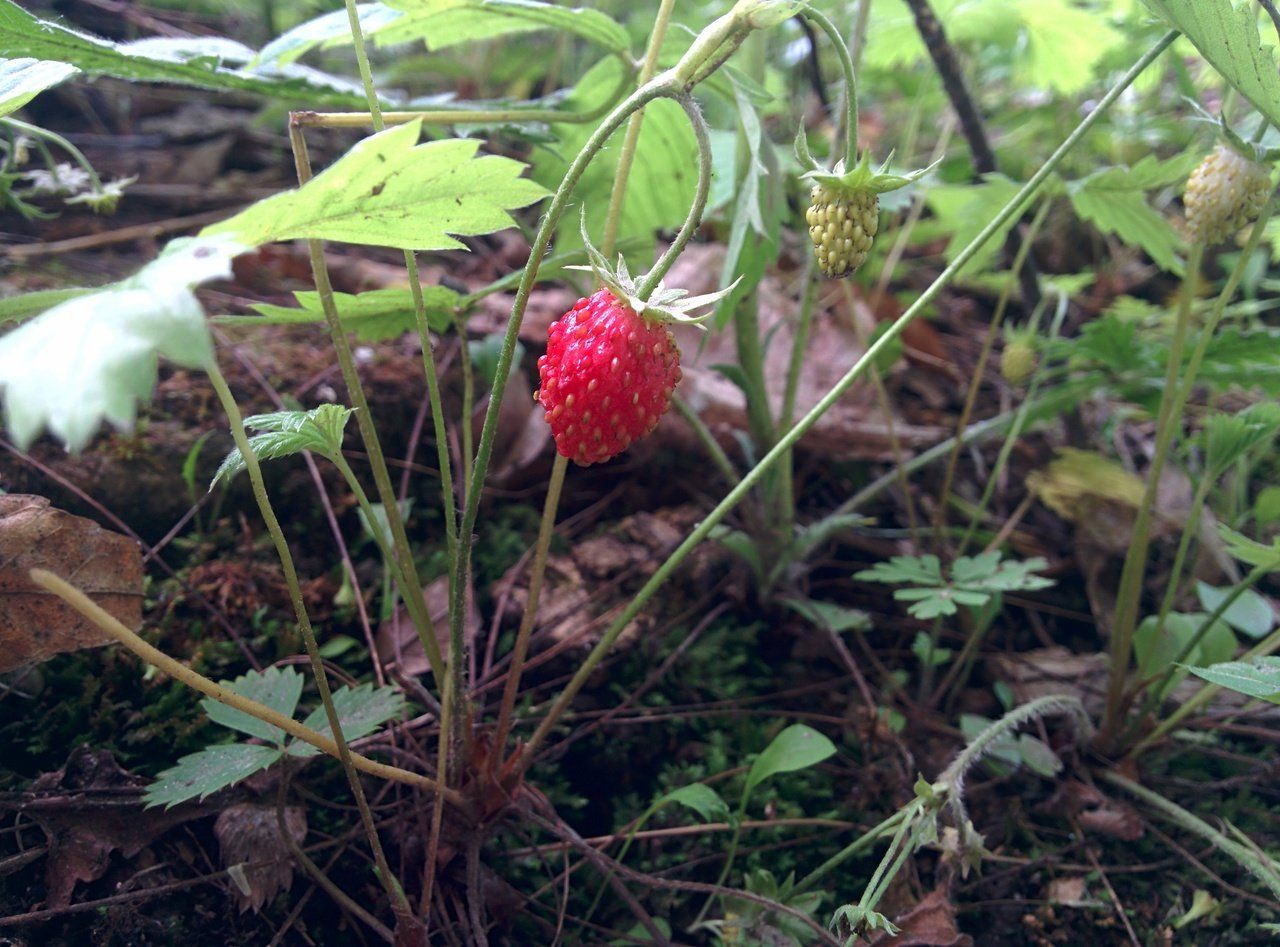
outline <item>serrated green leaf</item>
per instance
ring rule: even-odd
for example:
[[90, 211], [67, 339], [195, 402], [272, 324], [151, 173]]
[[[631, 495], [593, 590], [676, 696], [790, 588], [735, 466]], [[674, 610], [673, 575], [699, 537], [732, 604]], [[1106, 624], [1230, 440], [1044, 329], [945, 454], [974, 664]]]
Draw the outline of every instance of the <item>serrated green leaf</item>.
[[[309, 450], [331, 458], [340, 452], [346, 423], [355, 409], [326, 403], [308, 411], [287, 411], [255, 416], [245, 419], [245, 428], [260, 432], [249, 438], [249, 443], [259, 461], [276, 459]], [[210, 490], [221, 481], [230, 479], [246, 468], [243, 455], [238, 447], [231, 450], [218, 469], [210, 485]]]
[[1263, 45], [1258, 26], [1259, 9], [1253, 2], [1237, 3], [1232, 0], [1144, 0], [1147, 6], [1185, 36], [1212, 66], [1274, 125], [1280, 125], [1280, 78], [1272, 45]]
[[69, 79], [81, 70], [67, 62], [24, 58], [0, 59], [0, 116], [7, 115], [24, 106], [38, 94]]
[[546, 29], [580, 37], [611, 52], [624, 53], [629, 50], [629, 38], [625, 29], [605, 13], [595, 9], [567, 7], [528, 0], [389, 0], [387, 6], [405, 13], [404, 17], [379, 31], [374, 37], [380, 42], [391, 43], [417, 39], [425, 40], [429, 50], [436, 50], [457, 44]]
[[0, 0], [0, 57], [29, 57], [73, 64], [89, 75], [106, 75], [134, 81], [174, 83], [213, 89], [239, 91], [275, 98], [300, 101], [311, 105], [326, 104], [364, 107], [366, 100], [357, 83], [302, 67], [265, 67], [257, 70], [246, 66], [254, 57], [254, 51], [227, 38], [211, 37], [146, 39], [127, 43], [112, 43], [34, 16], [11, 0]]
[[999, 550], [972, 557], [960, 557], [952, 564], [949, 578], [944, 578], [937, 556], [898, 556], [855, 574], [855, 578], [892, 584], [909, 583], [912, 587], [894, 590], [895, 600], [910, 602], [909, 613], [917, 618], [928, 619], [956, 614], [959, 606], [983, 607], [999, 592], [1038, 590], [1052, 585], [1052, 581], [1033, 573], [1047, 567], [1047, 562], [1039, 556], [1023, 561], [1004, 561]]
[[[416, 327], [415, 304], [411, 290], [407, 287], [378, 289], [357, 294], [333, 293], [340, 322], [361, 341], [371, 343], [395, 338]], [[325, 317], [319, 293], [312, 291], [301, 291], [294, 294], [301, 308], [258, 303], [252, 307], [260, 316], [226, 316], [215, 319], [219, 324], [242, 325], [247, 326], [325, 322]], [[461, 295], [445, 287], [428, 285], [422, 288], [428, 324], [432, 331], [440, 333], [452, 327]]]
[[1218, 531], [1228, 554], [1243, 562], [1272, 571], [1280, 571], [1280, 538], [1270, 545], [1265, 545], [1249, 538], [1231, 529], [1224, 524], [1219, 524]]
[[175, 766], [160, 773], [156, 781], [147, 788], [143, 798], [148, 807], [162, 805], [169, 807], [197, 798], [202, 799], [213, 793], [230, 786], [271, 766], [283, 756], [282, 751], [277, 747], [247, 744], [231, 744], [209, 747], [199, 752], [182, 757]]
[[854, 576], [860, 580], [887, 583], [897, 583], [908, 582], [918, 584], [942, 583], [941, 563], [937, 556], [930, 554], [921, 556], [894, 556], [887, 562], [878, 563], [871, 569], [858, 572]]
[[[1209, 616], [1204, 613], [1185, 614], [1173, 613], [1167, 615], [1162, 626], [1158, 623], [1158, 616], [1148, 616], [1134, 632], [1134, 654], [1140, 672], [1147, 677], [1163, 674], [1183, 652]], [[1213, 623], [1184, 659], [1190, 666], [1203, 666], [1226, 660], [1234, 653], [1237, 643], [1230, 629], [1225, 622], [1218, 620]], [[1161, 697], [1184, 679], [1187, 673], [1184, 667], [1171, 675], [1160, 692]]]
[[228, 235], [250, 246], [301, 237], [419, 250], [437, 250], [465, 248], [454, 236], [486, 234], [513, 225], [509, 211], [540, 201], [548, 192], [531, 180], [519, 176], [525, 166], [510, 159], [491, 155], [475, 158], [480, 142], [474, 139], [449, 139], [417, 144], [422, 123], [414, 121], [363, 139], [336, 163], [299, 188], [269, 197], [231, 218], [205, 229], [205, 235]]
[[1249, 662], [1224, 662], [1201, 668], [1193, 667], [1188, 669], [1197, 676], [1209, 682], [1249, 696], [1280, 704], [1280, 657], [1261, 657]]
[[744, 800], [763, 781], [777, 774], [799, 770], [811, 767], [835, 754], [836, 747], [825, 735], [805, 725], [793, 724], [779, 733], [754, 761], [749, 769], [744, 788]]
[[[952, 234], [944, 254], [949, 264], [958, 254], [973, 241], [987, 224], [1018, 192], [1020, 185], [1001, 175], [987, 175], [980, 184], [940, 185], [929, 188], [925, 200], [944, 228]], [[1016, 222], [1010, 219], [962, 269], [965, 274], [979, 273], [990, 268], [1001, 252], [1005, 238]]]
[[[344, 736], [349, 742], [373, 733], [384, 723], [400, 714], [404, 705], [403, 696], [393, 687], [375, 688], [372, 684], [363, 684], [354, 688], [343, 687], [333, 692], [332, 698]], [[324, 707], [318, 707], [303, 721], [304, 725], [326, 736], [332, 736]], [[321, 751], [310, 745], [294, 739], [285, 750], [291, 756], [305, 758], [317, 755]]]
[[[636, 247], [636, 259], [653, 248], [658, 232], [677, 229], [685, 218], [696, 189], [698, 160], [696, 140], [681, 106], [664, 98], [646, 105], [633, 167], [622, 206], [618, 235], [620, 244]], [[585, 209], [588, 233], [600, 234], [608, 210], [622, 134], [617, 134], [588, 166], [575, 191], [575, 197]], [[580, 150], [594, 129], [587, 123], [562, 123], [551, 126], [561, 143], [555, 150], [539, 149], [533, 159], [533, 178], [548, 187], [556, 187], [563, 178], [569, 162]], [[608, 102], [622, 77], [621, 66], [615, 57], [608, 57], [589, 70], [577, 84], [565, 102], [566, 110], [585, 112]], [[565, 214], [558, 232], [556, 246], [561, 250], [581, 246], [580, 224], [574, 214]]]
[[207, 280], [230, 274], [230, 259], [244, 248], [230, 241], [193, 238], [172, 241], [159, 258], [128, 279], [62, 303], [0, 338], [0, 393], [4, 397], [6, 426], [14, 442], [25, 449], [45, 427], [61, 439], [70, 451], [82, 450], [104, 419], [122, 430], [132, 427], [138, 402], [149, 397], [156, 381], [158, 356], [188, 367], [203, 368], [213, 364], [212, 345], [202, 309], [190, 287]]
[[1092, 79], [1096, 67], [1106, 54], [1123, 41], [1123, 36], [1095, 9], [1089, 9], [1065, 0], [1018, 0], [1013, 12], [1021, 21], [1021, 36], [1015, 66], [1018, 80], [1067, 95], [1080, 92]]
[[1142, 192], [1127, 190], [1096, 190], [1085, 188], [1070, 190], [1070, 197], [1074, 208], [1081, 218], [1094, 224], [1102, 233], [1115, 235], [1126, 244], [1142, 249], [1151, 259], [1165, 270], [1177, 273], [1182, 269], [1176, 254], [1178, 241], [1172, 226], [1149, 206]]
[[[262, 704], [287, 717], [292, 717], [301, 695], [304, 677], [293, 668], [272, 667], [261, 672], [251, 671], [231, 681], [221, 682], [223, 686], [242, 696]], [[284, 741], [285, 731], [255, 717], [212, 698], [204, 698], [201, 705], [212, 722], [278, 745]]]
[[718, 793], [712, 788], [701, 783], [694, 783], [671, 791], [655, 800], [651, 808], [671, 803], [678, 804], [692, 810], [700, 816], [705, 823], [718, 819], [727, 820], [730, 813], [729, 807]]
[[[1275, 615], [1267, 599], [1254, 590], [1246, 588], [1224, 612], [1221, 617], [1228, 625], [1254, 639], [1264, 638], [1275, 626]], [[1233, 588], [1215, 588], [1200, 580], [1197, 584], [1197, 594], [1203, 608], [1213, 614], [1233, 593]]]

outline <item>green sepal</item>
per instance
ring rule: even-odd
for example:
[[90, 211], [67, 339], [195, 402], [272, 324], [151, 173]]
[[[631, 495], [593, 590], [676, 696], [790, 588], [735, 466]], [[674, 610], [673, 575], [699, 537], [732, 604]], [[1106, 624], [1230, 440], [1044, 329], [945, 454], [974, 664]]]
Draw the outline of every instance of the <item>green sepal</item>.
[[676, 322], [706, 328], [701, 324], [715, 314], [713, 309], [700, 315], [693, 315], [692, 310], [706, 306], [714, 306], [734, 291], [741, 280], [741, 276], [729, 286], [716, 292], [690, 297], [687, 290], [667, 287], [660, 281], [646, 299], [641, 298], [639, 287], [646, 281], [647, 273], [632, 277], [623, 256], [619, 255], [616, 266], [610, 264], [590, 240], [586, 230], [585, 207], [581, 220], [582, 237], [590, 265], [568, 266], [564, 268], [594, 273], [605, 288], [639, 315], [648, 319], [663, 322]]
[[[938, 162], [925, 168], [912, 171], [904, 175], [888, 173], [887, 169], [893, 157], [893, 153], [874, 171], [870, 164], [868, 153], [864, 151], [857, 164], [850, 170], [846, 171], [844, 161], [838, 161], [830, 171], [819, 168], [805, 172], [800, 176], [837, 193], [869, 192], [880, 194], [900, 189], [915, 182], [935, 168]], [[797, 152], [801, 147], [797, 139]]]

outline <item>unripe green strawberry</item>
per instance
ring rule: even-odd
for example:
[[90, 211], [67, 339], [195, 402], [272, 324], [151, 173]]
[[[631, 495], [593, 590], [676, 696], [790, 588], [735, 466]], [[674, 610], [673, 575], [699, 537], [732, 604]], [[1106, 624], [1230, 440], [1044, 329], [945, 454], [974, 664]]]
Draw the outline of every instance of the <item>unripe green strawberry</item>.
[[840, 278], [855, 273], [866, 260], [878, 227], [879, 206], [878, 195], [869, 189], [858, 188], [849, 190], [820, 183], [811, 188], [811, 202], [805, 214], [820, 269], [827, 277]]
[[1188, 236], [1194, 241], [1210, 245], [1224, 242], [1257, 216], [1271, 192], [1271, 177], [1267, 167], [1242, 155], [1229, 145], [1219, 144], [1192, 172], [1187, 181], [1184, 198]]
[[1026, 382], [1034, 372], [1037, 366], [1037, 357], [1035, 347], [1029, 339], [1023, 336], [1019, 336], [1007, 341], [1001, 356], [1000, 369], [1002, 377], [1011, 385], [1017, 386]]

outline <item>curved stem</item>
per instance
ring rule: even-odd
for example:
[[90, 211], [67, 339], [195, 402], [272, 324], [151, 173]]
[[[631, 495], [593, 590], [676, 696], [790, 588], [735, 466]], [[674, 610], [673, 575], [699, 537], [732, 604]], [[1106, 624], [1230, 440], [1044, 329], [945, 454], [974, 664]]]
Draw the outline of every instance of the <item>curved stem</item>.
[[787, 452], [852, 385], [875, 359], [890, 345], [989, 240], [1035, 196], [1065, 156], [1080, 141], [1138, 75], [1168, 47], [1179, 34], [1169, 30], [1123, 76], [1025, 184], [919, 297], [790, 431], [786, 432], [751, 471], [738, 483], [669, 556], [600, 639], [556, 699], [522, 752], [520, 767], [526, 768], [616, 639], [684, 560]]
[[712, 155], [708, 129], [699, 107], [690, 95], [685, 94], [674, 97], [686, 113], [695, 136], [698, 149], [698, 174], [695, 195], [685, 220], [673, 241], [637, 287], [637, 294], [643, 301], [649, 297], [669, 270], [696, 232], [701, 223], [710, 191], [712, 172]]
[[736, 484], [740, 478], [731, 461], [705, 423], [693, 408], [677, 392], [672, 395], [672, 406], [687, 422], [713, 462], [731, 484]]
[[[829, 18], [814, 7], [806, 7], [798, 14], [819, 27], [828, 37], [837, 54], [844, 77], [847, 112], [845, 119], [845, 133], [841, 158], [845, 161], [847, 166], [857, 162], [858, 109], [856, 73], [852, 57], [843, 37]], [[864, 4], [870, 0], [864, 0]]]
[[[4, 124], [20, 132], [30, 135], [38, 141], [42, 139], [53, 143], [65, 150], [87, 174], [95, 193], [102, 193], [103, 187], [99, 175], [85, 156], [77, 147], [64, 137], [48, 129], [33, 125], [18, 119], [7, 116], [3, 120]], [[51, 166], [50, 171], [56, 176], [56, 169]]]
[[[278, 728], [334, 758], [339, 758], [339, 747], [335, 740], [207, 678], [149, 644], [103, 609], [79, 589], [47, 570], [35, 569], [30, 573], [33, 582], [55, 595], [144, 661], [196, 691]], [[349, 761], [354, 768], [375, 776], [406, 784], [431, 792], [442, 792], [451, 804], [462, 805], [464, 800], [456, 792], [440, 789], [436, 781], [426, 776], [374, 761], [348, 750]]]
[[[644, 117], [642, 108], [631, 115], [620, 150], [602, 238], [601, 251], [606, 260], [610, 260], [615, 252], [622, 207]], [[642, 85], [650, 81], [656, 72], [659, 55], [669, 24], [675, 0], [661, 0], [638, 78], [638, 84]]]

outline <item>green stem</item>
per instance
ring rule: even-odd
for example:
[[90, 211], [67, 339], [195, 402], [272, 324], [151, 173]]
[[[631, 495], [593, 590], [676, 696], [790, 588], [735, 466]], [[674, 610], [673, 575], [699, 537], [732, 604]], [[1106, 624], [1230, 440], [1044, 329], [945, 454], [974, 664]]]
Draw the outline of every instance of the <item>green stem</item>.
[[[644, 117], [643, 108], [631, 114], [619, 154], [609, 206], [607, 212], [600, 251], [607, 261], [615, 254], [622, 207]], [[660, 52], [670, 21], [674, 0], [661, 0], [637, 81], [637, 85], [643, 85], [651, 80], [656, 71]]]
[[1155, 447], [1120, 578], [1110, 648], [1110, 667], [1106, 706], [1103, 721], [1103, 732], [1110, 735], [1118, 733], [1123, 705], [1150, 541], [1150, 531], [1162, 473], [1175, 433], [1181, 422], [1179, 399], [1179, 375], [1183, 365], [1183, 351], [1189, 328], [1193, 296], [1204, 251], [1204, 243], [1198, 242], [1192, 247], [1182, 285], [1173, 338], [1170, 348], [1162, 398], [1157, 418]]
[[899, 810], [876, 826], [866, 832], [839, 852], [834, 855], [794, 885], [792, 892], [796, 895], [801, 894], [812, 887], [833, 869], [869, 848], [878, 840], [891, 830], [895, 830], [902, 821], [908, 818], [911, 806]]
[[705, 423], [689, 404], [677, 393], [672, 394], [672, 406], [686, 421], [712, 460], [731, 484], [737, 483], [740, 478], [731, 461]]
[[[103, 192], [103, 185], [96, 171], [81, 151], [67, 139], [53, 131], [10, 117], [5, 117], [2, 123], [20, 132], [30, 135], [38, 142], [44, 139], [55, 144], [67, 152], [89, 177], [93, 190], [97, 193]], [[50, 172], [56, 177], [56, 166], [50, 166]]]
[[292, 555], [269, 498], [259, 462], [244, 426], [243, 415], [215, 361], [206, 367], [208, 377], [229, 420], [233, 439], [243, 458], [257, 505], [266, 525], [281, 564], [298, 627], [302, 635], [319, 695], [341, 765], [347, 776], [374, 859], [378, 874], [392, 902], [404, 910], [409, 906], [394, 880], [378, 837], [374, 821], [335, 707], [323, 662], [305, 603]]
[[498, 722], [493, 743], [498, 754], [502, 753], [511, 725], [512, 717], [532, 631], [536, 621], [538, 606], [544, 580], [547, 560], [559, 503], [569, 458], [557, 453], [550, 477], [534, 553], [527, 599], [512, 654], [500, 707]]
[[[1038, 365], [1029, 384], [1026, 397], [1017, 414], [1017, 419], [1007, 435], [995, 462], [987, 477], [987, 482], [980, 500], [971, 514], [968, 525], [956, 553], [957, 557], [965, 553], [977, 530], [982, 516], [993, 498], [1000, 476], [1008, 462], [1018, 438], [1023, 430], [1030, 406], [1034, 401], [1044, 376], [1043, 365]], [[1061, 292], [1058, 296], [1058, 304], [1048, 335], [1050, 343], [1057, 339], [1069, 307], [1069, 297]], [[1041, 299], [1041, 307], [1033, 315], [1030, 321], [1030, 329], [1038, 327], [1042, 309], [1050, 297], [1046, 296]]]
[[1097, 774], [1105, 781], [1141, 800], [1165, 818], [1187, 831], [1204, 839], [1219, 849], [1252, 874], [1269, 889], [1273, 897], [1280, 898], [1280, 872], [1276, 863], [1250, 848], [1230, 838], [1197, 816], [1163, 796], [1110, 770]]
[[858, 109], [856, 73], [852, 57], [843, 37], [828, 17], [812, 6], [803, 8], [799, 14], [818, 26], [828, 37], [838, 56], [845, 81], [845, 93], [847, 104], [847, 112], [843, 153], [839, 156], [850, 166], [857, 161]]
[[[367, 398], [360, 380], [347, 336], [338, 314], [321, 240], [307, 240], [308, 248], [315, 283], [342, 375], [355, 411], [356, 420], [391, 532], [397, 560], [407, 579], [418, 589], [422, 588], [395, 493], [378, 436], [373, 424]], [[405, 605], [426, 654], [434, 670], [445, 666], [428, 609], [420, 594], [405, 596]], [[300, 127], [291, 124], [290, 131], [299, 181], [303, 184], [312, 177], [305, 139]]]
[[1167, 48], [1179, 34], [1169, 30], [1125, 74], [1025, 184], [937, 278], [797, 424], [792, 427], [703, 520], [657, 570], [601, 638], [552, 705], [521, 754], [521, 769], [527, 767], [576, 695], [625, 628], [678, 567], [777, 462], [857, 380], [876, 359], [932, 301], [981, 248], [1036, 195], [1068, 152], [1082, 139], [1137, 76]]

